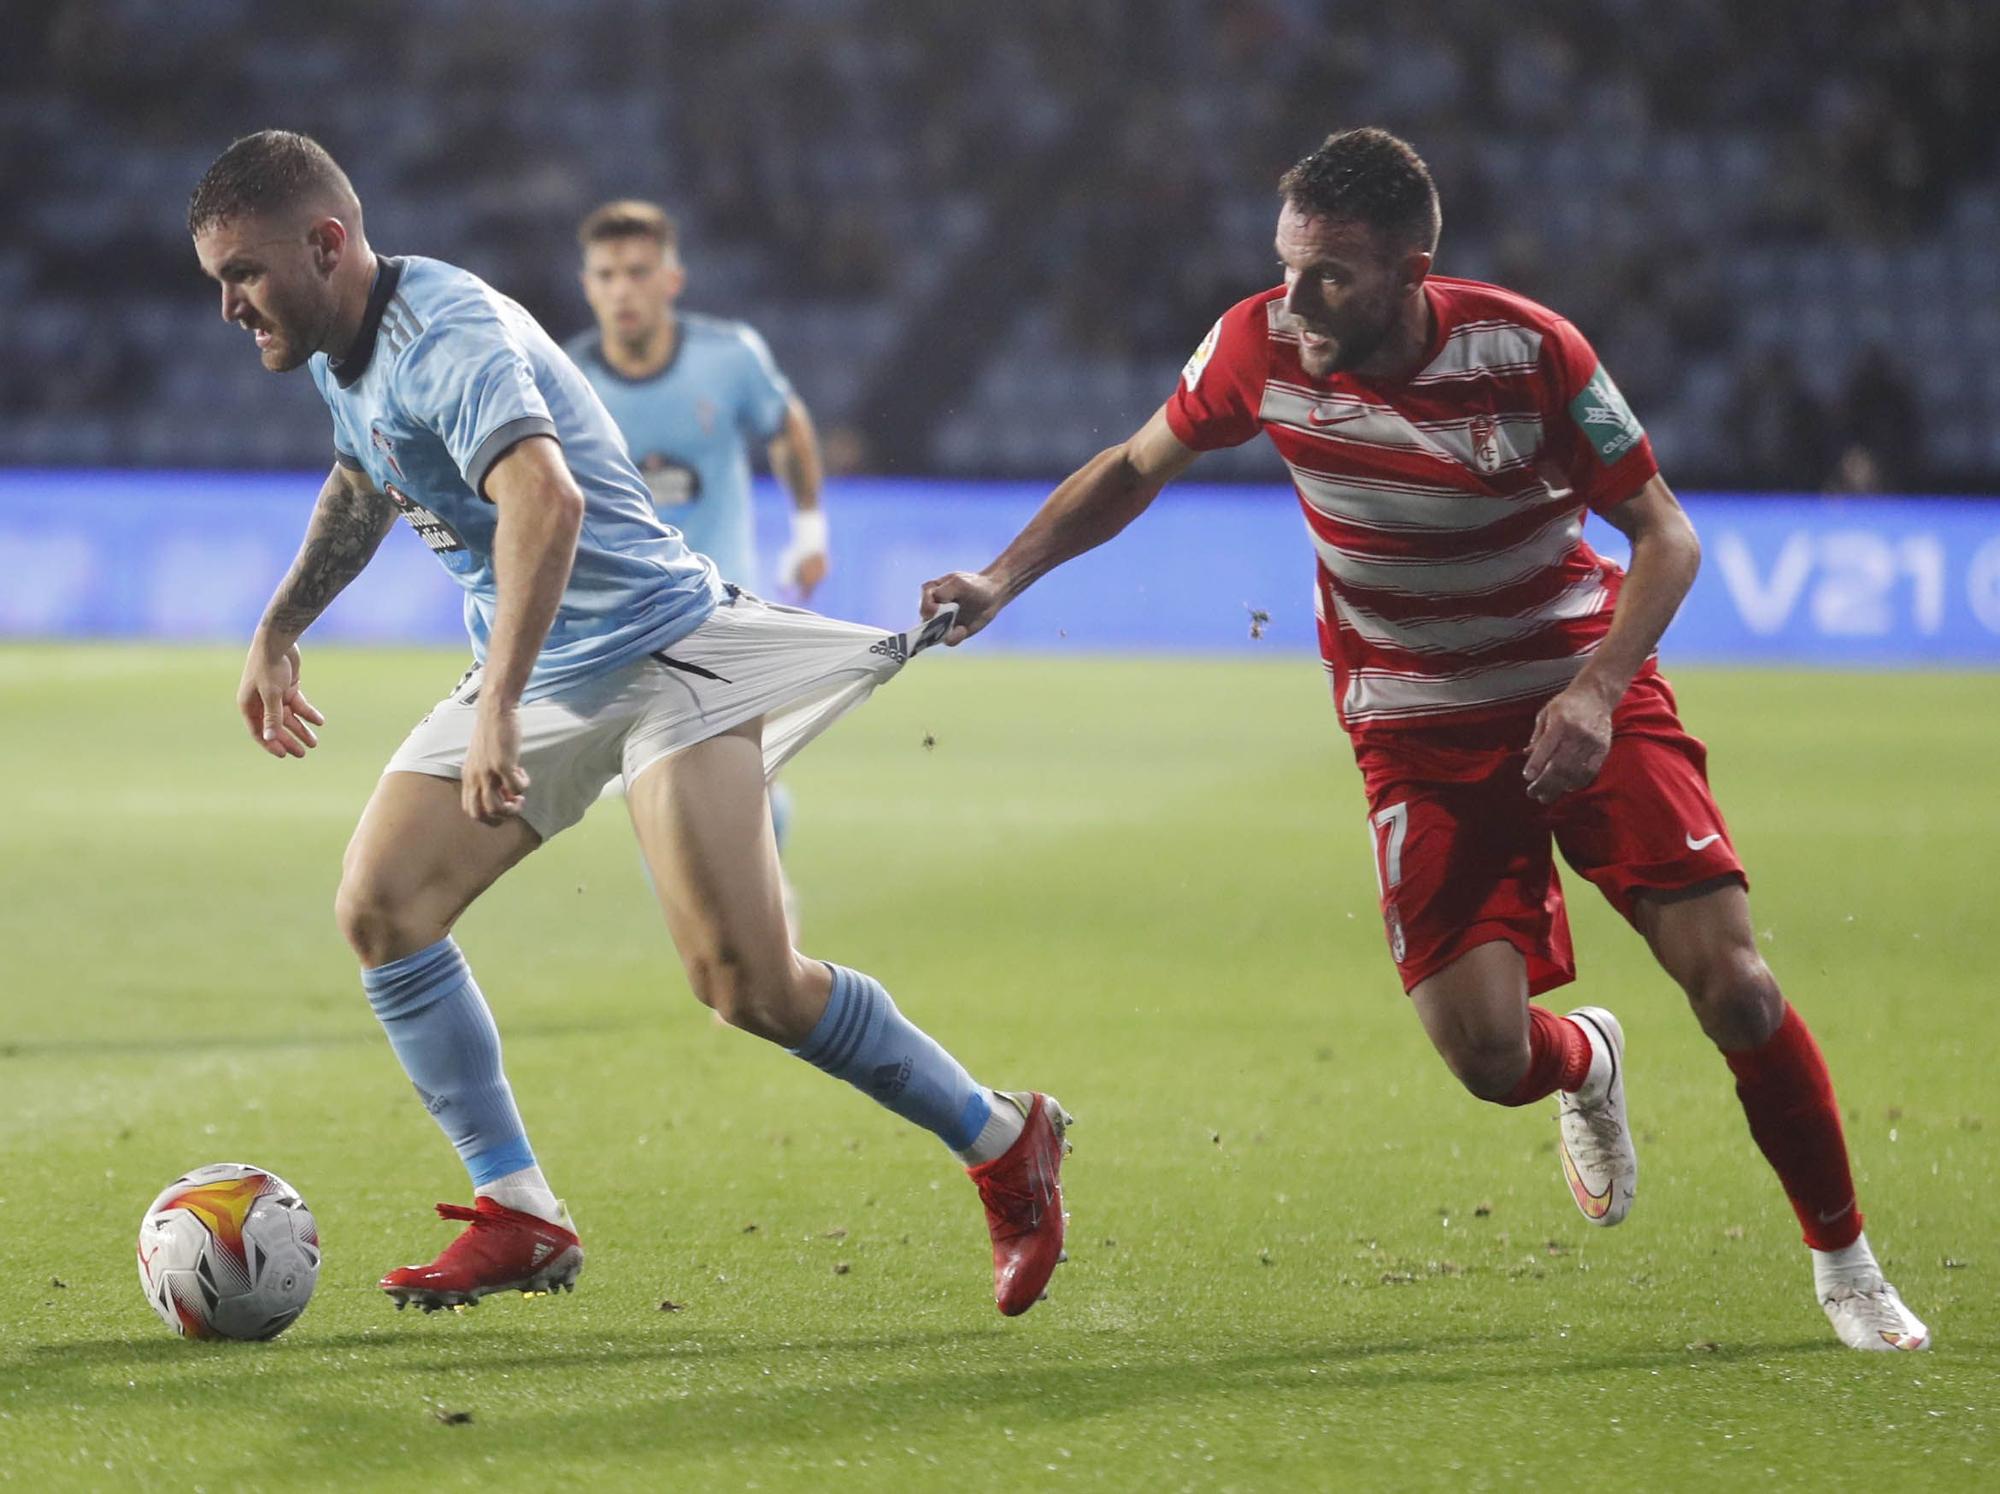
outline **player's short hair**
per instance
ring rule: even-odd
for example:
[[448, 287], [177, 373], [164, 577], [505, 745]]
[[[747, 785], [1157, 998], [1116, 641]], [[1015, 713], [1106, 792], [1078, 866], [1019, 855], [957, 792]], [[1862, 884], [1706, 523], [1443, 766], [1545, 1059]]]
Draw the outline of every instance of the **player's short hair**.
[[1411, 145], [1384, 129], [1368, 127], [1337, 132], [1287, 170], [1279, 182], [1279, 195], [1304, 214], [1338, 221], [1363, 223], [1383, 234], [1396, 246], [1435, 251], [1442, 223], [1438, 192], [1427, 165]]
[[632, 238], [646, 238], [665, 250], [677, 248], [678, 232], [676, 221], [659, 204], [637, 199], [619, 199], [601, 205], [584, 218], [578, 229], [578, 243], [586, 249], [593, 244]]
[[264, 130], [235, 140], [209, 167], [192, 192], [188, 212], [188, 227], [191, 235], [223, 222], [246, 216], [279, 214], [317, 199], [332, 198], [358, 212], [359, 200], [348, 177], [322, 145], [304, 134], [281, 130]]

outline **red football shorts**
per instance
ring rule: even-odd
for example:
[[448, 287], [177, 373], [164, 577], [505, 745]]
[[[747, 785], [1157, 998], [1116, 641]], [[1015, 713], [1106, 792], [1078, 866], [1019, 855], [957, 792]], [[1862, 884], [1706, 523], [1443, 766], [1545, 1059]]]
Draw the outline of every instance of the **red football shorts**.
[[1544, 806], [1528, 797], [1523, 772], [1533, 715], [1508, 721], [1379, 733], [1355, 746], [1370, 806], [1369, 820], [1387, 939], [1407, 991], [1477, 945], [1498, 939], [1512, 943], [1526, 958], [1531, 995], [1568, 983], [1576, 975], [1571, 938], [1553, 847], [1629, 920], [1639, 892], [1680, 890], [1725, 877], [1748, 883], [1707, 782], [1705, 746], [1681, 727], [1672, 691], [1664, 679], [1650, 672], [1635, 680], [1613, 715], [1613, 743], [1595, 782]]

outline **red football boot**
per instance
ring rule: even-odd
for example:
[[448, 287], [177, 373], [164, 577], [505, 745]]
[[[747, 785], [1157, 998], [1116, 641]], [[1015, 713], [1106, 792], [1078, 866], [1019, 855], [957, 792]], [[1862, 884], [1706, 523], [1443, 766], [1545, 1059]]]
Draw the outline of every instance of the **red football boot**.
[[985, 1206], [993, 1254], [995, 1300], [1002, 1315], [1021, 1315], [1043, 1297], [1055, 1266], [1068, 1258], [1063, 1250], [1066, 1222], [1060, 1183], [1061, 1162], [1071, 1148], [1064, 1135], [1073, 1118], [1051, 1097], [1038, 1093], [1007, 1095], [1025, 1110], [1025, 1129], [1003, 1156], [967, 1169]]
[[444, 1307], [469, 1307], [488, 1294], [512, 1290], [526, 1295], [571, 1290], [583, 1264], [583, 1251], [566, 1208], [558, 1224], [501, 1205], [481, 1195], [473, 1208], [441, 1203], [435, 1207], [442, 1218], [467, 1221], [469, 1225], [432, 1264], [407, 1266], [388, 1273], [379, 1284], [400, 1309], [414, 1302], [428, 1313]]

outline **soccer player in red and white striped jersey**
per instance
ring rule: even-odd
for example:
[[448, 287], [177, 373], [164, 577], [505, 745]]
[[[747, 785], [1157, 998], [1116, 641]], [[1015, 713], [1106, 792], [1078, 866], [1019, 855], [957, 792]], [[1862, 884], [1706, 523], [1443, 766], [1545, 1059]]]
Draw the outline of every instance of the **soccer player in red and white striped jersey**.
[[[1115, 536], [1203, 452], [1268, 435], [1289, 466], [1315, 554], [1321, 652], [1367, 788], [1387, 942], [1417, 1013], [1447, 1066], [1476, 1097], [1511, 1106], [1558, 1097], [1560, 1160], [1576, 1203], [1594, 1224], [1620, 1223], [1634, 1196], [1638, 1166], [1624, 1102], [1624, 1036], [1614, 1016], [1595, 1005], [1558, 1017], [1530, 1000], [1575, 978], [1555, 847], [1643, 936], [1727, 1061], [1755, 1139], [1781, 1180], [1812, 1252], [1816, 1293], [1842, 1341], [1857, 1349], [1923, 1349], [1930, 1334], [1884, 1279], [1863, 1232], [1838, 1110], [1823, 1055], [1759, 953], [1749, 916], [1746, 878], [1706, 779], [1704, 746], [1685, 731], [1653, 653], [1699, 567], [1699, 544], [1632, 412], [1580, 331], [1553, 311], [1496, 286], [1430, 274], [1441, 222], [1436, 188], [1416, 151], [1384, 130], [1334, 134], [1283, 176], [1276, 243], [1284, 281], [1227, 310], [1196, 349], [1169, 401], [1133, 436], [1076, 471], [992, 564], [927, 583], [924, 608], [958, 603], [957, 644], [1052, 567]], [[1593, 512], [1631, 540], [1628, 570], [1600, 558], [1583, 538]]]

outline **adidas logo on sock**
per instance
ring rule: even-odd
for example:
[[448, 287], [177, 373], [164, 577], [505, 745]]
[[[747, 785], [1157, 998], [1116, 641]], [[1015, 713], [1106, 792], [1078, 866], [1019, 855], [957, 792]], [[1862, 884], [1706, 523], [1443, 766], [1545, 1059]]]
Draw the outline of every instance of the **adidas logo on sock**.
[[886, 1063], [876, 1067], [872, 1075], [871, 1092], [878, 1101], [884, 1102], [901, 1093], [906, 1086], [912, 1071], [912, 1063], [906, 1058], [898, 1062]]

